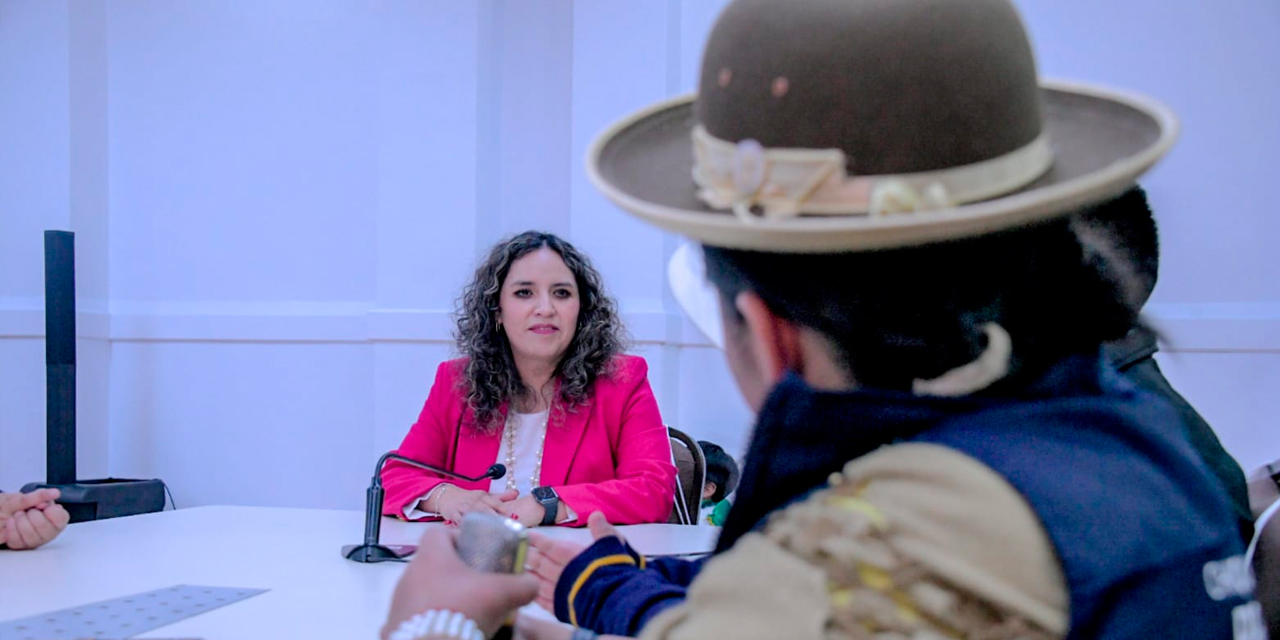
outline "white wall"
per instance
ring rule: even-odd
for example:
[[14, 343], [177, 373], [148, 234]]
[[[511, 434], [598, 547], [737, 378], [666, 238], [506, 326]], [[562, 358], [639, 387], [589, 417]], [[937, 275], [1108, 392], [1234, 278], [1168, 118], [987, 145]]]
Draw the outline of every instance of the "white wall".
[[66, 2], [0, 2], [0, 490], [11, 490], [45, 476], [43, 306], [43, 229], [73, 229], [77, 232], [78, 370], [82, 373], [77, 392], [79, 469], [89, 478], [108, 473], [109, 425], [107, 415], [110, 354], [108, 307], [108, 190], [105, 7], [99, 0], [77, 1], [74, 12]]
[[[741, 452], [750, 420], [719, 357], [680, 316], [663, 283], [663, 264], [678, 241], [621, 214], [589, 187], [580, 164], [588, 142], [607, 122], [632, 109], [693, 88], [702, 40], [724, 0], [536, 1], [161, 2], [84, 0], [0, 0], [0, 488], [43, 477], [42, 272], [40, 230], [65, 227], [77, 232], [80, 315], [80, 476], [161, 477], [171, 484], [179, 505], [223, 503], [355, 508], [377, 454], [396, 445], [422, 405], [436, 364], [450, 355], [448, 312], [480, 252], [507, 233], [535, 227], [564, 234], [594, 258], [623, 309], [668, 422]], [[1184, 118], [1184, 141], [1147, 182], [1162, 221], [1165, 256], [1154, 312], [1178, 347], [1161, 362], [1247, 467], [1280, 454], [1268, 421], [1280, 412], [1276, 381], [1280, 381], [1280, 263], [1265, 245], [1280, 229], [1266, 200], [1268, 167], [1276, 166], [1280, 82], [1263, 65], [1280, 57], [1280, 12], [1270, 0], [1241, 0], [1227, 13], [1189, 2], [1063, 3], [1038, 0], [1022, 4], [1047, 73], [1131, 86], [1167, 99]]]
[[1162, 257], [1160, 279], [1148, 311], [1170, 342], [1158, 359], [1170, 380], [1212, 424], [1226, 446], [1248, 471], [1280, 456], [1280, 262], [1273, 245], [1280, 237], [1280, 211], [1272, 199], [1280, 150], [1280, 78], [1273, 66], [1280, 57], [1280, 4], [1269, 0], [1235, 0], [1223, 3], [1148, 0], [1061, 2], [1037, 0], [1021, 3], [1046, 75], [1080, 79], [1138, 90], [1166, 100], [1180, 117], [1183, 134], [1171, 154], [1144, 180], [1161, 228]]

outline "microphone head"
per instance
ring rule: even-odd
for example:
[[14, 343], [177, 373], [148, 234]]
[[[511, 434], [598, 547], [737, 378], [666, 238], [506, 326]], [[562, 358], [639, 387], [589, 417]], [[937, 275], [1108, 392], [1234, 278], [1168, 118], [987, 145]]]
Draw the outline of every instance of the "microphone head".
[[505, 475], [507, 470], [504, 464], [493, 464], [489, 469], [486, 475], [493, 479], [502, 479]]

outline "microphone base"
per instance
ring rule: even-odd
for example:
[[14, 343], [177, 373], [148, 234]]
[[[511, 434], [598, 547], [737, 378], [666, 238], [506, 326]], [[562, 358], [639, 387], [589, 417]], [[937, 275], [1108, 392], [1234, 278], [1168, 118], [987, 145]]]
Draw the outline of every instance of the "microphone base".
[[398, 545], [362, 544], [360, 545], [346, 545], [342, 547], [342, 555], [347, 559], [363, 563], [390, 562], [407, 562], [407, 557], [415, 553], [417, 549], [416, 545]]

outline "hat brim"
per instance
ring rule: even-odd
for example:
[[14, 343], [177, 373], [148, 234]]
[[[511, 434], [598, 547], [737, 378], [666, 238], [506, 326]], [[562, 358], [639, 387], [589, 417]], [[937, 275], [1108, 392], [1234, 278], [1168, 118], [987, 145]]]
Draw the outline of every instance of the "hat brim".
[[698, 198], [692, 176], [693, 162], [694, 95], [676, 98], [630, 115], [599, 135], [590, 148], [587, 161], [589, 177], [605, 196], [623, 209], [659, 227], [714, 246], [760, 251], [809, 253], [859, 251], [911, 246], [975, 236], [1046, 220], [1113, 197], [1129, 187], [1170, 149], [1179, 130], [1176, 118], [1167, 107], [1147, 97], [1099, 87], [1059, 82], [1042, 82], [1044, 123], [1054, 152], [1053, 166], [1040, 178], [1018, 191], [994, 199], [943, 209], [883, 215], [806, 216], [743, 221], [730, 212], [712, 209]]

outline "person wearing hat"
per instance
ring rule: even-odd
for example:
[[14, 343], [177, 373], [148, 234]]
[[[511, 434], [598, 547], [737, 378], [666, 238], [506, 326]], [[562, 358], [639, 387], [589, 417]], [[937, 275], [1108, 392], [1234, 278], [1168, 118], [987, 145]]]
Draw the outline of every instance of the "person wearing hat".
[[525, 638], [580, 638], [602, 633], [657, 638], [1266, 638], [1228, 496], [1184, 438], [1174, 409], [1123, 379], [1103, 358], [1102, 344], [1124, 336], [1137, 319], [1131, 280], [1121, 277], [1115, 245], [1084, 231], [1077, 212], [1123, 193], [1172, 146], [1177, 127], [1171, 112], [1151, 99], [1101, 88], [1039, 81], [1024, 26], [1009, 0], [735, 0], [720, 16], [706, 44], [697, 96], [668, 101], [625, 118], [601, 135], [589, 151], [588, 174], [608, 198], [635, 216], [698, 242], [673, 256], [673, 288], [686, 309], [716, 309], [717, 323], [694, 311], [693, 318], [720, 345], [744, 399], [759, 413], [735, 501], [711, 559], [694, 563], [641, 557], [596, 513], [589, 520], [597, 542], [582, 551], [536, 539], [526, 576], [484, 576], [459, 567], [444, 533], [431, 532], [396, 591], [384, 636], [394, 638], [478, 637], [423, 630], [415, 616], [462, 615], [484, 633], [497, 628], [516, 605], [538, 599], [573, 629], [526, 621], [516, 626]]
[[[1122, 374], [1142, 389], [1167, 401], [1177, 412], [1185, 428], [1185, 436], [1209, 469], [1222, 484], [1230, 498], [1242, 539], [1247, 542], [1253, 537], [1254, 524], [1245, 476], [1238, 462], [1225, 450], [1213, 429], [1198, 412], [1166, 379], [1154, 357], [1159, 349], [1157, 332], [1140, 322], [1122, 338], [1106, 343], [1103, 348], [1109, 362]], [[1152, 294], [1158, 278], [1159, 244], [1157, 225], [1144, 188], [1136, 185], [1118, 197], [1085, 209], [1078, 214], [1089, 233], [1096, 231], [1104, 234], [1104, 241], [1114, 244], [1118, 251], [1120, 260], [1107, 267], [1131, 272], [1136, 282], [1134, 308], [1141, 310]]]

